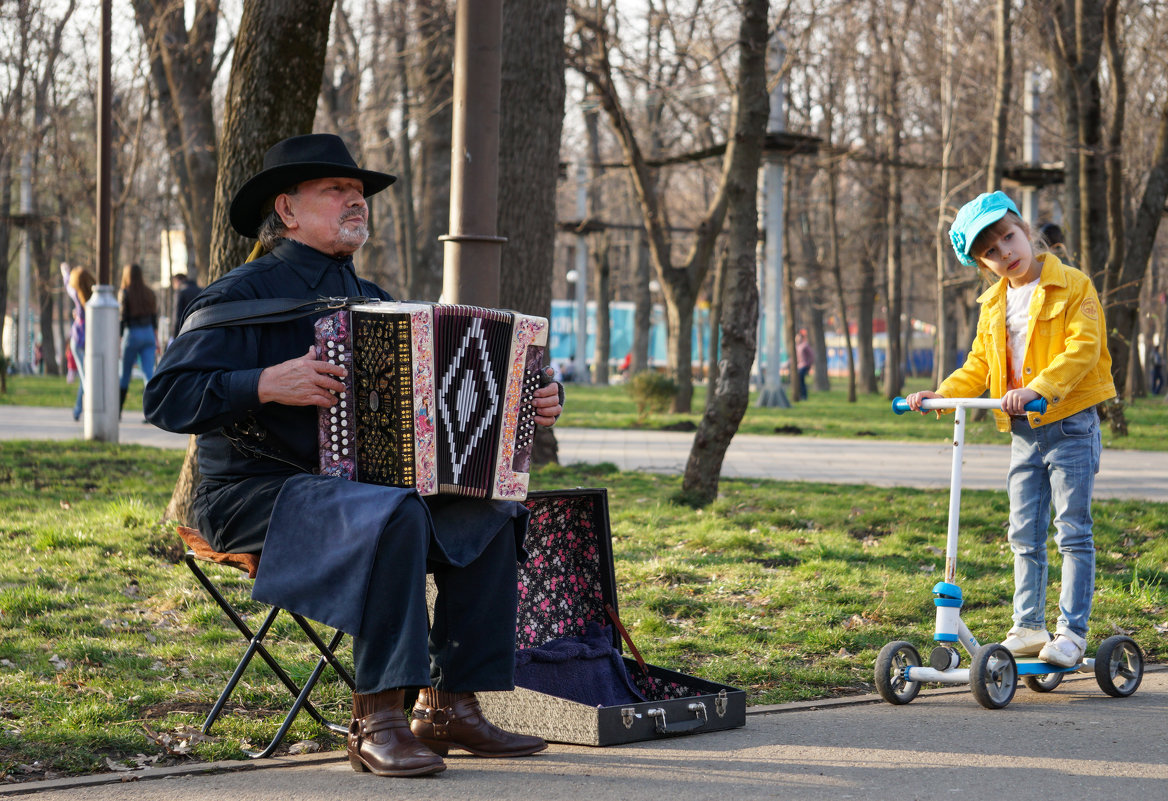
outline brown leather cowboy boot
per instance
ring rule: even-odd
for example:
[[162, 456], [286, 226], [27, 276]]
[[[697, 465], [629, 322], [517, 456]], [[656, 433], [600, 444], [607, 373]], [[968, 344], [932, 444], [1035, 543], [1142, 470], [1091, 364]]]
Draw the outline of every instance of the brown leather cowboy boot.
[[544, 750], [548, 744], [541, 738], [507, 732], [495, 726], [486, 719], [474, 694], [441, 692], [431, 688], [421, 689], [413, 711], [413, 718], [410, 725], [411, 730], [418, 739], [437, 754], [445, 756], [451, 745], [481, 757], [516, 757], [529, 755]]
[[348, 758], [353, 769], [359, 772], [367, 770], [377, 775], [399, 777], [429, 775], [446, 769], [445, 761], [411, 734], [404, 713], [404, 690], [398, 689], [371, 694], [353, 694], [353, 719], [350, 726], [347, 741]]

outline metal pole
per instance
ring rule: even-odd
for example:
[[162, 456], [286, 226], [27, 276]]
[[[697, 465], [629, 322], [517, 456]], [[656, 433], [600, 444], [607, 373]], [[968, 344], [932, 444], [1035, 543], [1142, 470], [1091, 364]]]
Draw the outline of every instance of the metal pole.
[[[789, 408], [790, 404], [783, 387], [780, 372], [783, 350], [784, 327], [783, 317], [783, 199], [785, 180], [785, 164], [781, 155], [771, 155], [767, 160], [763, 174], [764, 195], [765, 257], [763, 268], [763, 304], [765, 331], [761, 340], [766, 359], [763, 369], [763, 388], [759, 394], [757, 403], [759, 407]], [[779, 81], [771, 94], [768, 133], [782, 133], [785, 129], [784, 98], [785, 82]], [[785, 48], [776, 32], [770, 54], [772, 71], [779, 72], [785, 59]]]
[[497, 200], [501, 67], [502, 15], [501, 0], [458, 0], [456, 12], [451, 169], [450, 233], [440, 238], [444, 243], [444, 274], [442, 302], [497, 307], [500, 301], [500, 261], [502, 245], [506, 239], [497, 235]]
[[98, 283], [86, 308], [86, 336], [84, 392], [84, 438], [116, 443], [119, 435], [118, 424], [119, 410], [117, 376], [119, 333], [119, 317], [118, 304], [111, 282], [111, 200], [110, 189], [111, 167], [111, 102], [112, 94], [111, 61], [112, 0], [102, 0], [99, 103], [96, 260], [98, 275]]

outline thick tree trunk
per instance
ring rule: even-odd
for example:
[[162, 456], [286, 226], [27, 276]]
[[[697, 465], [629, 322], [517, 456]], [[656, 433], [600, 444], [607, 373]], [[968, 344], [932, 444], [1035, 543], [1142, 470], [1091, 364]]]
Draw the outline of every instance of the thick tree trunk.
[[1113, 360], [1112, 374], [1119, 392], [1126, 385], [1129, 368], [1129, 350], [1123, 345], [1134, 341], [1138, 330], [1138, 310], [1140, 279], [1146, 274], [1155, 244], [1158, 229], [1168, 197], [1168, 101], [1162, 107], [1152, 166], [1148, 173], [1139, 207], [1136, 211], [1127, 241], [1122, 270], [1116, 281], [1117, 286], [1107, 312], [1110, 335], [1108, 346]]
[[[212, 258], [209, 280], [217, 279], [244, 260], [253, 243], [233, 231], [227, 217], [229, 201], [241, 184], [261, 169], [265, 152], [275, 143], [287, 137], [311, 132], [320, 89], [332, 7], [331, 0], [287, 0], [278, 4], [249, 0], [244, 4], [226, 102], [214, 206]], [[197, 454], [192, 442], [166, 513], [166, 518], [187, 523], [198, 476]], [[296, 59], [287, 59], [287, 53], [297, 53]]]
[[[555, 244], [555, 195], [565, 94], [563, 29], [566, 11], [566, 0], [508, 0], [503, 6], [502, 72], [499, 169], [498, 230], [508, 240], [502, 253], [501, 305], [550, 318], [552, 264]], [[558, 461], [558, 447], [552, 429], [538, 427], [533, 461], [539, 465]]]
[[724, 310], [721, 339], [723, 356], [719, 366], [719, 381], [708, 390], [716, 396], [707, 405], [694, 440], [683, 479], [683, 492], [691, 503], [705, 504], [715, 499], [724, 456], [748, 405], [750, 373], [757, 349], [758, 291], [756, 276], [756, 252], [758, 240], [757, 185], [770, 102], [766, 86], [767, 0], [745, 0], [739, 29], [738, 74], [734, 119], [728, 141], [724, 171], [729, 221], [727, 269], [722, 303]]

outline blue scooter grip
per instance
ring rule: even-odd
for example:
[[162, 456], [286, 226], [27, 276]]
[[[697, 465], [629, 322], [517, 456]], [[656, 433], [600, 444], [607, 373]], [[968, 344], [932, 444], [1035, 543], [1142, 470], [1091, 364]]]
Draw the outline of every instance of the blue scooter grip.
[[[1024, 409], [1029, 412], [1045, 413], [1047, 406], [1047, 400], [1041, 396], [1025, 404]], [[892, 400], [892, 410], [896, 415], [901, 415], [911, 410], [906, 399], [902, 397], [898, 397]]]

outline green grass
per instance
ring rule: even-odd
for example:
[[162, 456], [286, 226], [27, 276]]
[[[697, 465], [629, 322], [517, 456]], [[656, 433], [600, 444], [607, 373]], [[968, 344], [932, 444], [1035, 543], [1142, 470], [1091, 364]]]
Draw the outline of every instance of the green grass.
[[[855, 403], [848, 403], [842, 382], [836, 381], [837, 388], [825, 393], [811, 392], [809, 399], [786, 409], [756, 407], [754, 393], [738, 432], [748, 434], [779, 434], [850, 439], [945, 441], [952, 435], [952, 419], [892, 414], [889, 402], [881, 395], [861, 395]], [[602, 386], [568, 384], [565, 409], [559, 426], [595, 428], [663, 428], [698, 424], [705, 404], [706, 387], [695, 386], [692, 414], [655, 414], [639, 422], [633, 399], [624, 385]], [[1162, 435], [1168, 428], [1168, 404], [1162, 396], [1134, 400], [1126, 409], [1130, 435], [1118, 438], [1103, 424], [1103, 447], [1142, 450], [1168, 450], [1168, 439]], [[0, 405], [59, 406], [71, 410], [77, 385], [65, 383], [64, 378], [47, 376], [10, 376], [8, 395], [0, 394]], [[967, 427], [966, 442], [1008, 444], [1008, 435], [997, 431], [989, 415], [982, 420], [971, 420]], [[125, 408], [132, 410], [141, 409], [142, 382], [133, 380]], [[924, 379], [915, 379], [906, 386], [904, 394], [928, 387]]]
[[[811, 392], [808, 399], [785, 409], [757, 407], [757, 393], [752, 392], [750, 404], [738, 429], [739, 434], [779, 434], [846, 439], [858, 439], [945, 441], [952, 435], [952, 417], [922, 419], [916, 414], [895, 415], [891, 411], [890, 402], [881, 395], [860, 395], [855, 403], [848, 403], [846, 388], [837, 380], [837, 388], [827, 392]], [[695, 387], [691, 414], [654, 414], [644, 423], [639, 423], [634, 402], [624, 386], [598, 386], [569, 384], [566, 389], [566, 404], [559, 425], [592, 428], [645, 428], [659, 429], [699, 423], [706, 399], [706, 386]], [[1144, 450], [1166, 450], [1168, 443], [1162, 433], [1168, 429], [1168, 405], [1163, 397], [1149, 397], [1132, 401], [1126, 411], [1130, 434], [1117, 438], [1104, 423], [1103, 427], [1103, 447]], [[971, 419], [967, 427], [966, 442], [1008, 444], [1009, 435], [997, 431], [992, 416], [987, 414], [982, 420]], [[923, 379], [914, 379], [907, 384], [902, 394], [932, 387]]]
[[[258, 666], [250, 669], [210, 740], [193, 736], [239, 656], [241, 640], [179, 561], [183, 549], [171, 526], [159, 523], [183, 455], [176, 451], [83, 442], [0, 442], [0, 782], [105, 771], [110, 763], [241, 758], [245, 749], [263, 743], [280, 721], [285, 691]], [[647, 661], [746, 689], [750, 705], [872, 692], [872, 667], [880, 646], [894, 639], [910, 639], [927, 653], [934, 618], [930, 588], [940, 576], [948, 498], [944, 492], [724, 479], [719, 500], [701, 511], [671, 504], [679, 477], [619, 472], [609, 465], [542, 468], [533, 478], [533, 488], [608, 487], [621, 616]], [[1091, 645], [1118, 630], [1131, 631], [1153, 662], [1168, 658], [1168, 586], [1168, 504], [1099, 500], [1095, 505], [1098, 576]], [[958, 578], [967, 596], [966, 619], [979, 639], [1001, 639], [1009, 625], [1012, 572], [1004, 531], [1008, 503], [1003, 492], [966, 492]], [[315, 657], [286, 626], [278, 630], [275, 646], [306, 673]], [[312, 741], [327, 749], [344, 743], [301, 715], [285, 743]], [[320, 708], [335, 719], [346, 720], [349, 694], [331, 681], [315, 696]], [[230, 570], [221, 572], [254, 622], [261, 609], [245, 597], [249, 584]], [[1047, 604], [1053, 610], [1057, 592], [1055, 580]]]
[[[7, 379], [7, 393], [0, 393], [0, 406], [61, 407], [66, 410], [72, 410], [75, 401], [79, 378], [69, 383], [63, 376], [31, 375], [9, 375]], [[139, 411], [142, 407], [143, 381], [135, 377], [131, 382], [125, 408]]]

